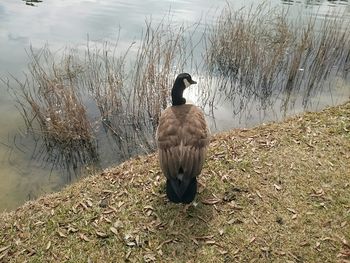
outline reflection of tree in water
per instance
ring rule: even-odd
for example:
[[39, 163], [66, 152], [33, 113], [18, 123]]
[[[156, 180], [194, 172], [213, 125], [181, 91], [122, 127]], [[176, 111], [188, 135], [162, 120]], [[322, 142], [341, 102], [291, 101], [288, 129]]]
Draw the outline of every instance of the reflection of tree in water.
[[[341, 19], [325, 21], [321, 30], [316, 30], [314, 21], [310, 19], [309, 24], [297, 29], [287, 19], [286, 14], [260, 8], [249, 13], [225, 11], [215, 25], [195, 44], [191, 38], [196, 28], [173, 27], [163, 22], [155, 27], [149, 23], [138, 50], [133, 45], [124, 53], [118, 49], [118, 45], [106, 43], [101, 47], [92, 48], [88, 46], [84, 60], [78, 57], [74, 51], [66, 52], [60, 62], [45, 48], [32, 56], [33, 65], [25, 82], [18, 82], [20, 88], [17, 92], [18, 103], [28, 127], [32, 128], [32, 132], [44, 142], [36, 156], [74, 173], [79, 173], [81, 167], [91, 164], [104, 166], [119, 162], [136, 155], [152, 152], [155, 148], [154, 136], [160, 113], [169, 104], [169, 94], [175, 75], [187, 69], [195, 76], [200, 76], [199, 83], [198, 104], [215, 120], [217, 107], [224, 103], [231, 104], [232, 116], [248, 114], [253, 106], [256, 111], [275, 108], [276, 100], [281, 106], [280, 111], [285, 112], [301, 97], [304, 107], [308, 106], [310, 99], [327, 88], [335, 77], [347, 78], [350, 61], [350, 40], [348, 28]], [[202, 48], [204, 59], [194, 66], [193, 49]], [[86, 98], [95, 105], [97, 118], [93, 118], [87, 113]]]
[[21, 0], [24, 1], [26, 5], [33, 6], [35, 6], [39, 3], [44, 2], [41, 0]]

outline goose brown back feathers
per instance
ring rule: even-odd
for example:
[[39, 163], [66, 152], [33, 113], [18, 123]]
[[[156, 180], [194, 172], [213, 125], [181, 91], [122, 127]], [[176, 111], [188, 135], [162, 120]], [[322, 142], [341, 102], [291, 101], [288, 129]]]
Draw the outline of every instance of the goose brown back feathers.
[[190, 104], [183, 104], [183, 105], [168, 107], [161, 115], [157, 132], [157, 142], [159, 154], [159, 159], [161, 168], [164, 174], [167, 179], [176, 179], [183, 180], [183, 178], [189, 179], [198, 176], [202, 169], [205, 160], [206, 150], [209, 140], [209, 134], [204, 116], [202, 110], [195, 106]]

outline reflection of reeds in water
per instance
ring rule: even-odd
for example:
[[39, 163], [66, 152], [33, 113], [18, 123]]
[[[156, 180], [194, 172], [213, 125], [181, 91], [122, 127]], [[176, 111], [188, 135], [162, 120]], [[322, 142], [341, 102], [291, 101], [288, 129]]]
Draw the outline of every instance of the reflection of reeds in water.
[[20, 89], [14, 90], [19, 107], [27, 126], [34, 136], [39, 135], [43, 139], [44, 145], [48, 154], [44, 157], [52, 162], [56, 165], [64, 166], [68, 171], [69, 181], [71, 174], [70, 170], [73, 169], [73, 174], [83, 164], [87, 164], [98, 161], [97, 154], [91, 125], [87, 117], [85, 106], [82, 103], [77, 87], [78, 83], [76, 77], [82, 69], [74, 63], [71, 55], [64, 57], [60, 65], [54, 62], [53, 55], [45, 48], [36, 54], [31, 50], [32, 62], [29, 67], [29, 73], [26, 77], [25, 82], [17, 81]]
[[310, 96], [321, 89], [329, 74], [334, 75], [345, 72], [345, 68], [349, 66], [350, 46], [349, 22], [340, 15], [327, 17], [318, 25], [315, 17], [302, 21], [300, 17], [292, 19], [288, 17], [285, 11], [275, 8], [269, 8], [264, 5], [258, 7], [236, 11], [229, 8], [225, 9], [219, 18], [209, 37], [210, 46], [207, 53], [208, 69], [209, 73], [223, 76], [221, 88], [226, 96], [230, 99], [238, 95], [245, 98], [255, 98], [267, 103], [272, 94], [282, 94], [286, 95], [285, 101], [287, 102], [292, 93], [304, 92], [304, 104], [306, 104]]

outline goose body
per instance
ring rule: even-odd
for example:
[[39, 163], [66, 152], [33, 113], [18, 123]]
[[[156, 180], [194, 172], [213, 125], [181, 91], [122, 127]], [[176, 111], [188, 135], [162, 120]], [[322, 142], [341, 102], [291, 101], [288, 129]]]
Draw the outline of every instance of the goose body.
[[186, 104], [186, 100], [182, 96], [183, 90], [190, 85], [196, 83], [188, 73], [182, 73], [176, 78], [172, 91], [172, 99], [173, 105], [164, 110], [160, 117], [156, 136], [160, 165], [163, 172], [167, 180], [166, 185], [167, 195], [170, 201], [177, 203], [189, 203], [193, 201], [197, 191], [197, 177], [201, 172], [205, 160], [206, 152], [209, 140], [209, 134], [204, 115], [201, 109], [194, 105]]

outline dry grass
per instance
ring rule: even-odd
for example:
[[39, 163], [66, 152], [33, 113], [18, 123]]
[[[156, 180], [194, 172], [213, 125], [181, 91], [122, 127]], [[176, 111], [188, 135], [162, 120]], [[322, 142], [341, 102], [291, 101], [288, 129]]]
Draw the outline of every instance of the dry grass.
[[54, 165], [62, 165], [67, 168], [69, 177], [71, 176], [70, 169], [76, 169], [82, 164], [92, 163], [97, 161], [96, 145], [94, 139], [93, 128], [87, 116], [86, 108], [82, 101], [78, 86], [78, 76], [82, 70], [72, 52], [64, 53], [60, 61], [50, 51], [45, 47], [37, 52], [30, 50], [31, 62], [28, 73], [23, 81], [16, 79], [17, 88], [12, 87], [7, 83], [15, 98], [20, 112], [22, 115], [28, 129], [35, 138], [39, 137], [43, 139], [43, 144], [48, 155], [39, 150], [38, 154], [44, 154], [40, 157], [50, 160]]
[[212, 138], [207, 162], [200, 178], [201, 187], [195, 203], [189, 206], [175, 205], [167, 202], [164, 192], [164, 180], [155, 154], [136, 158], [98, 175], [86, 178], [59, 193], [44, 197], [25, 205], [10, 213], [0, 214], [0, 261], [5, 262], [63, 262], [123, 262], [127, 260], [131, 262], [335, 262], [348, 262], [350, 258], [350, 187], [349, 182], [350, 160], [350, 103], [327, 109], [319, 113], [309, 113], [291, 118], [281, 123], [273, 123], [246, 130], [236, 130], [216, 135]]
[[229, 6], [222, 12], [208, 37], [209, 44], [206, 52], [209, 74], [223, 75], [223, 80], [219, 88], [225, 97], [232, 98], [239, 96], [248, 99], [253, 98], [266, 104], [270, 103], [269, 99], [274, 98], [276, 94], [282, 94], [286, 104], [290, 103], [289, 99], [292, 94], [303, 94], [304, 106], [308, 103], [310, 97], [321, 91], [327, 86], [328, 82], [338, 75], [342, 76], [346, 75], [350, 64], [350, 21], [341, 14], [335, 14], [329, 13], [321, 22], [317, 20], [317, 16], [308, 18], [302, 17], [290, 17], [286, 9], [274, 8], [264, 3], [257, 6], [246, 7], [239, 10], [234, 10]]

